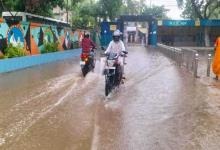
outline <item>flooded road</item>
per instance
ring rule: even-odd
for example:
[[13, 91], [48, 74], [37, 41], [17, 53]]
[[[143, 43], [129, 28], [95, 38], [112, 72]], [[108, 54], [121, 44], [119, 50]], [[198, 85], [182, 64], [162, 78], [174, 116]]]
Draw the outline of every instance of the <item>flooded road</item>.
[[82, 77], [79, 65], [79, 59], [73, 59], [10, 73], [0, 75], [0, 149], [7, 150], [119, 150], [220, 150], [220, 88], [219, 83], [208, 83], [194, 78], [191, 74], [175, 65], [175, 63], [153, 49], [146, 50], [145, 48], [136, 46], [128, 48], [129, 54], [125, 70], [126, 82], [119, 89], [114, 91], [108, 98], [104, 97], [104, 78], [101, 74], [101, 64], [98, 60], [96, 70], [85, 78]]

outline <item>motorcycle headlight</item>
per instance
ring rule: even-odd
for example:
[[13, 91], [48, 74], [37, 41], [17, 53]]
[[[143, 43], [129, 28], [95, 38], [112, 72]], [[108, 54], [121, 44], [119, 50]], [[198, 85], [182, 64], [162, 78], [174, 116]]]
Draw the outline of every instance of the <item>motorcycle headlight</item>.
[[109, 67], [113, 67], [114, 65], [115, 60], [107, 60], [107, 64]]

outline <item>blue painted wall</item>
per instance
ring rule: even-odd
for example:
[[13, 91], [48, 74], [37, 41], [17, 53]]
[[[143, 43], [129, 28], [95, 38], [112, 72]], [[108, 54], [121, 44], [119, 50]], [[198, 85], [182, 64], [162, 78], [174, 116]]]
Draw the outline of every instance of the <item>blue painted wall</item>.
[[0, 73], [3, 73], [17, 70], [22, 69], [29, 67], [30, 67], [43, 64], [52, 62], [62, 60], [79, 56], [81, 52], [81, 49], [74, 49], [76, 50], [71, 50], [58, 52], [45, 54], [39, 55], [29, 56], [13, 58], [0, 60]]
[[107, 22], [105, 21], [101, 23], [101, 36], [100, 43], [101, 41], [101, 46], [109, 46], [107, 45], [111, 42], [112, 38], [112, 35], [114, 31], [112, 31], [110, 27], [111, 25], [115, 25], [118, 30], [119, 28], [119, 23], [117, 22]]
[[149, 35], [149, 45], [156, 46], [157, 46], [157, 22], [155, 21], [151, 21], [153, 22], [150, 22], [149, 26], [150, 26], [149, 30], [150, 28]]

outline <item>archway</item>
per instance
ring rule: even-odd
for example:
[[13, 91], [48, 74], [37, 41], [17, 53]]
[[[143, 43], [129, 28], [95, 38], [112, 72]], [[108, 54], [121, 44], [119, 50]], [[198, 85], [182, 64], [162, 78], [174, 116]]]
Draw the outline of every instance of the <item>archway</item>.
[[[122, 15], [118, 21], [119, 28], [122, 33], [124, 33], [123, 35], [123, 39], [127, 41], [125, 42], [133, 42], [131, 43], [138, 42], [144, 42], [145, 45], [149, 45], [156, 46], [157, 42], [157, 22], [155, 18], [149, 15]], [[127, 25], [131, 22], [136, 23], [137, 26], [141, 24], [137, 24], [138, 23], [142, 23], [141, 29], [133, 26], [131, 26]], [[146, 29], [144, 32], [143, 29]], [[142, 32], [141, 30], [142, 28]]]

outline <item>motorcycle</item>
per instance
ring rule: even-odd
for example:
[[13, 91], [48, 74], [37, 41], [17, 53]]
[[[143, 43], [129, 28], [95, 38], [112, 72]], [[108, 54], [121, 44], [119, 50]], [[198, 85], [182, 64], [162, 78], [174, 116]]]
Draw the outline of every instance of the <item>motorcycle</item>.
[[124, 64], [124, 59], [126, 56], [127, 52], [123, 51], [120, 55], [113, 53], [106, 54], [106, 63], [104, 71], [105, 79], [105, 95], [108, 96], [111, 91], [116, 87], [119, 87], [122, 82], [123, 71], [123, 67], [119, 62], [119, 56], [123, 57], [123, 62]]
[[95, 67], [95, 53], [93, 49], [92, 49], [90, 53], [83, 53], [81, 54], [81, 58], [80, 65], [82, 73], [84, 77], [86, 76], [88, 72], [93, 71]]

